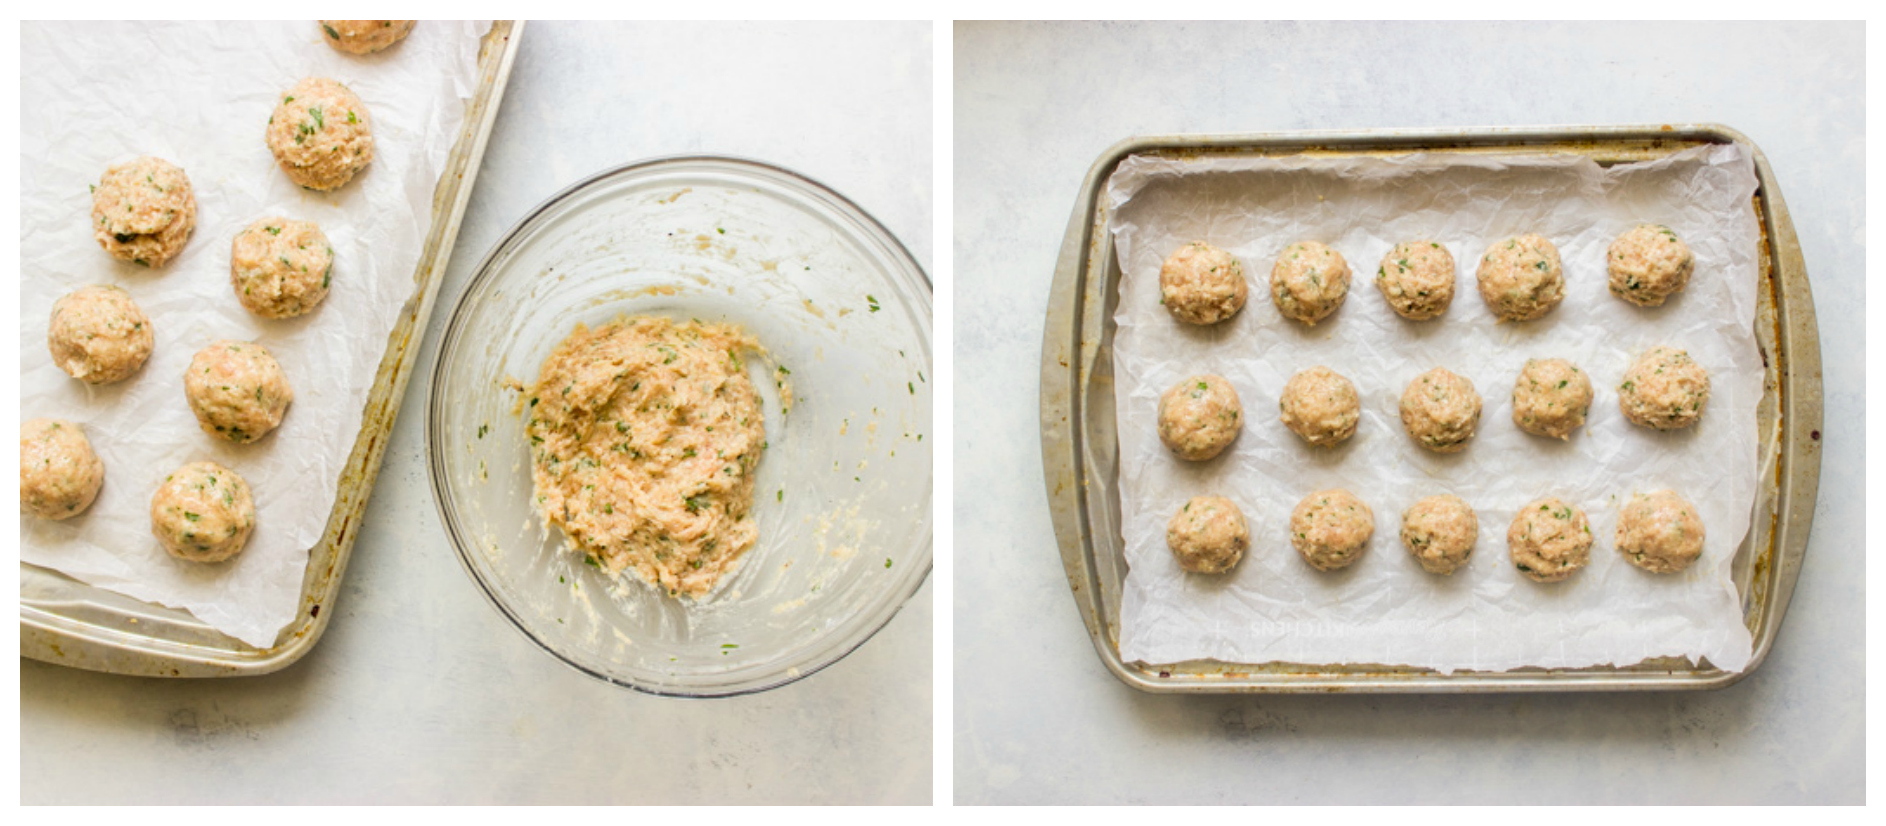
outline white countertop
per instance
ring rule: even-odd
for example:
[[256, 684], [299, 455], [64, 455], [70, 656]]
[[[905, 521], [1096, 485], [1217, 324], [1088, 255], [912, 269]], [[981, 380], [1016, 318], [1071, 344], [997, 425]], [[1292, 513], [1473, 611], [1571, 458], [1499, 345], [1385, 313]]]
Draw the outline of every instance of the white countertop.
[[442, 532], [426, 478], [423, 424], [427, 381], [450, 306], [484, 253], [531, 207], [581, 176], [635, 159], [682, 153], [728, 154], [765, 160], [819, 179], [877, 216], [928, 270], [932, 247], [931, 24], [529, 24], [457, 245], [326, 635], [304, 660], [277, 674], [249, 679], [171, 681], [103, 675], [21, 660], [21, 797], [27, 803], [512, 802], [571, 803], [923, 803], [932, 797], [932, 598], [928, 583], [887, 627], [846, 659], [796, 684], [754, 696], [718, 701], [685, 701], [643, 696], [600, 683], [557, 662], [508, 626], [464, 573]]
[[[1863, 507], [1863, 37], [1860, 25], [1680, 24], [976, 24], [957, 24], [954, 35], [955, 283], [954, 787], [956, 803], [1239, 802], [1861, 802], [1864, 798]], [[1809, 550], [1787, 619], [1767, 663], [1740, 684], [1718, 692], [1614, 695], [1173, 697], [1142, 694], [1118, 682], [1101, 664], [1080, 621], [1057, 552], [1039, 469], [1039, 356], [1048, 289], [1064, 232], [1086, 170], [1107, 146], [1132, 135], [1351, 128], [1687, 122], [1719, 122], [1744, 133], [1767, 153], [1800, 235], [1819, 311], [1825, 396], [1823, 472]]]

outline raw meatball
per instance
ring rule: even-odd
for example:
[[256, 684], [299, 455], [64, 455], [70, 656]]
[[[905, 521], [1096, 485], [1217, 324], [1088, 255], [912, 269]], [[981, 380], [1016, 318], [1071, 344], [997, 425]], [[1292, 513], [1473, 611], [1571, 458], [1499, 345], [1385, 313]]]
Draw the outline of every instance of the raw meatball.
[[196, 352], [185, 378], [186, 397], [203, 431], [238, 444], [253, 442], [278, 427], [294, 394], [280, 366], [265, 347], [249, 342], [219, 340]]
[[1445, 312], [1453, 298], [1456, 275], [1456, 264], [1450, 253], [1438, 243], [1427, 241], [1399, 243], [1386, 254], [1378, 270], [1376, 285], [1391, 308], [1399, 315], [1414, 320], [1431, 319]]
[[1669, 227], [1645, 224], [1636, 226], [1616, 239], [1607, 250], [1608, 287], [1613, 294], [1640, 306], [1660, 306], [1670, 296], [1684, 289], [1694, 269], [1694, 255], [1685, 243]]
[[416, 21], [410, 20], [321, 20], [320, 24], [330, 46], [337, 50], [353, 54], [367, 54], [384, 50], [405, 38], [414, 28]]
[[136, 373], [146, 361], [154, 346], [153, 330], [149, 319], [125, 291], [115, 286], [86, 286], [55, 301], [49, 327], [48, 345], [54, 363], [74, 378], [89, 384], [98, 385], [120, 381]]
[[1684, 351], [1658, 345], [1647, 351], [1632, 364], [1619, 388], [1619, 406], [1625, 417], [1635, 424], [1659, 430], [1674, 430], [1691, 426], [1699, 420], [1708, 400], [1710, 387], [1708, 373]]
[[1480, 263], [1477, 274], [1480, 293], [1490, 309], [1502, 320], [1522, 321], [1536, 319], [1546, 314], [1559, 304], [1564, 294], [1563, 272], [1559, 253], [1550, 241], [1538, 234], [1527, 234], [1498, 241], [1488, 248]]
[[1293, 510], [1290, 523], [1293, 545], [1310, 565], [1321, 571], [1340, 569], [1353, 563], [1365, 550], [1374, 528], [1372, 512], [1367, 505], [1345, 489], [1333, 489], [1313, 493], [1303, 499]]
[[1404, 512], [1401, 540], [1425, 571], [1436, 574], [1450, 575], [1468, 559], [1477, 541], [1478, 522], [1476, 514], [1467, 503], [1455, 496], [1443, 494], [1422, 498]]
[[1585, 514], [1579, 509], [1552, 496], [1533, 501], [1522, 507], [1509, 527], [1508, 540], [1510, 556], [1521, 573], [1538, 582], [1556, 582], [1567, 578], [1588, 563], [1592, 537]]
[[1354, 385], [1344, 377], [1323, 366], [1316, 366], [1297, 373], [1286, 383], [1279, 403], [1282, 422], [1293, 432], [1314, 446], [1329, 446], [1338, 444], [1355, 433], [1359, 419], [1359, 398]]
[[1201, 241], [1185, 244], [1162, 264], [1160, 276], [1161, 302], [1176, 319], [1189, 324], [1210, 325], [1229, 318], [1238, 313], [1246, 301], [1248, 285], [1241, 263], [1229, 253]]
[[180, 252], [190, 236], [196, 221], [196, 200], [189, 180], [182, 169], [162, 159], [147, 156], [109, 168], [93, 191], [92, 219], [95, 238], [108, 253], [118, 259], [149, 267], [161, 267]]
[[1202, 496], [1191, 499], [1168, 523], [1167, 544], [1181, 567], [1188, 572], [1214, 574], [1227, 572], [1238, 563], [1249, 545], [1250, 536], [1245, 518], [1238, 507], [1227, 498]]
[[1343, 302], [1350, 282], [1351, 272], [1344, 258], [1334, 250], [1318, 242], [1304, 241], [1286, 247], [1273, 268], [1270, 281], [1273, 300], [1284, 316], [1312, 326], [1334, 312]]
[[280, 167], [296, 184], [309, 189], [325, 191], [340, 188], [373, 159], [373, 142], [369, 114], [363, 103], [351, 90], [334, 80], [323, 78], [307, 78], [298, 83], [287, 93], [271, 115], [264, 138]]
[[1176, 454], [1187, 461], [1202, 461], [1215, 457], [1235, 440], [1241, 429], [1241, 402], [1231, 383], [1221, 376], [1207, 374], [1190, 377], [1172, 387], [1162, 395], [1159, 406], [1158, 431], [1161, 441]]
[[21, 474], [20, 494], [22, 511], [44, 519], [61, 520], [82, 514], [92, 503], [102, 484], [104, 468], [80, 426], [68, 421], [41, 418], [22, 422], [20, 442]]
[[1584, 423], [1593, 395], [1591, 384], [1584, 373], [1564, 359], [1533, 360], [1529, 359], [1515, 383], [1513, 394], [1513, 420], [1520, 429], [1533, 434], [1566, 440], [1573, 431]]
[[1461, 452], [1474, 434], [1482, 408], [1482, 401], [1471, 381], [1445, 369], [1437, 367], [1419, 376], [1407, 386], [1400, 400], [1400, 417], [1408, 434], [1421, 446], [1439, 453]]
[[150, 510], [153, 533], [172, 556], [189, 561], [212, 563], [228, 559], [242, 550], [255, 525], [255, 510], [249, 486], [238, 474], [214, 462], [204, 461], [187, 464], [170, 475], [154, 494]]
[[287, 318], [301, 315], [313, 309], [327, 295], [333, 263], [333, 250], [326, 237], [315, 223], [268, 216], [255, 222], [234, 237], [231, 256], [231, 284], [243, 306], [255, 314], [269, 318]]
[[1687, 500], [1670, 490], [1659, 490], [1646, 494], [1635, 494], [1621, 509], [1616, 535], [1616, 547], [1634, 565], [1655, 573], [1673, 573], [1682, 571], [1702, 554], [1705, 536], [1704, 526], [1694, 508]]

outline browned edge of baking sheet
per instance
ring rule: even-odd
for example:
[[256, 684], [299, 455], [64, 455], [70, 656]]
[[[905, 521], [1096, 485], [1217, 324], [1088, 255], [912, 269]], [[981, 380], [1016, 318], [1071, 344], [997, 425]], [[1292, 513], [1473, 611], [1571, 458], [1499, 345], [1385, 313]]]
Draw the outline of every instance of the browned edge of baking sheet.
[[21, 654], [25, 657], [90, 670], [143, 676], [202, 677], [260, 675], [286, 668], [312, 649], [332, 617], [339, 586], [412, 371], [509, 76], [524, 26], [523, 21], [495, 21], [480, 45], [477, 88], [467, 107], [467, 117], [433, 193], [431, 225], [413, 275], [414, 289], [390, 335], [365, 406], [362, 424], [339, 481], [337, 497], [321, 540], [310, 550], [297, 618], [281, 631], [272, 647], [258, 649], [221, 633], [182, 610], [153, 605], [73, 579], [55, 571], [21, 563]]
[[[1041, 382], [1042, 460], [1052, 521], [1069, 584], [1096, 651], [1111, 673], [1132, 687], [1155, 693], [1385, 693], [1713, 689], [1733, 684], [1760, 666], [1773, 646], [1804, 557], [1819, 478], [1822, 393], [1818, 334], [1805, 264], [1785, 203], [1764, 153], [1739, 132], [1713, 123], [1623, 126], [1556, 126], [1139, 137], [1120, 142], [1103, 153], [1086, 176], [1057, 261], [1044, 331]], [[1118, 164], [1129, 156], [1148, 154], [1177, 158], [1236, 155], [1392, 155], [1413, 152], [1470, 153], [1551, 152], [1584, 155], [1603, 165], [1651, 160], [1699, 145], [1737, 143], [1752, 153], [1759, 183], [1752, 201], [1761, 230], [1760, 277], [1755, 333], [1768, 371], [1758, 414], [1759, 480], [1750, 533], [1738, 550], [1733, 572], [1755, 648], [1747, 669], [1732, 673], [1672, 656], [1625, 667], [1452, 672], [1377, 664], [1312, 665], [1290, 663], [1238, 664], [1209, 661], [1157, 664], [1122, 661], [1118, 648], [1121, 587], [1126, 571], [1119, 520], [1117, 439], [1111, 350], [1120, 273], [1109, 228], [1104, 185]]]

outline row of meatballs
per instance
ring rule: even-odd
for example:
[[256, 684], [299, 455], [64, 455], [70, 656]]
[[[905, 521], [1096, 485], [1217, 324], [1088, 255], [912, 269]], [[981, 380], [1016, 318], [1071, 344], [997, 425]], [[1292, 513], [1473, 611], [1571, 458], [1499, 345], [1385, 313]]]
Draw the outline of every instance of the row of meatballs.
[[[1709, 373], [1683, 350], [1655, 346], [1636, 358], [1617, 388], [1619, 408], [1631, 423], [1658, 430], [1689, 428], [1700, 420], [1709, 396]], [[1244, 420], [1241, 400], [1229, 379], [1208, 374], [1189, 377], [1165, 390], [1159, 401], [1157, 427], [1161, 442], [1178, 457], [1190, 461], [1204, 461], [1221, 454], [1240, 434]], [[1483, 401], [1470, 380], [1438, 366], [1409, 382], [1400, 399], [1399, 416], [1409, 436], [1422, 447], [1442, 454], [1462, 451], [1477, 430]], [[1564, 359], [1528, 359], [1515, 381], [1512, 397], [1513, 424], [1531, 434], [1564, 440], [1584, 424], [1593, 396], [1592, 384], [1584, 372]], [[1354, 435], [1360, 420], [1360, 399], [1353, 382], [1327, 367], [1317, 366], [1296, 373], [1285, 385], [1279, 401], [1280, 419], [1286, 427], [1309, 444], [1320, 447], [1334, 446]]]
[[[1482, 255], [1476, 272], [1480, 295], [1499, 320], [1523, 321], [1541, 318], [1558, 305], [1564, 297], [1564, 273], [1557, 246], [1539, 234], [1524, 234], [1495, 241]], [[1196, 240], [1180, 248], [1164, 261], [1160, 273], [1161, 303], [1180, 323], [1214, 325], [1235, 316], [1245, 304], [1249, 289], [1242, 262], [1226, 250]], [[1687, 285], [1696, 261], [1687, 244], [1668, 226], [1641, 223], [1616, 238], [1606, 252], [1609, 292], [1638, 306], [1659, 306]], [[1301, 241], [1285, 247], [1272, 267], [1269, 284], [1272, 300], [1283, 316], [1313, 326], [1336, 311], [1347, 296], [1353, 274], [1341, 253], [1317, 241]], [[1453, 300], [1457, 266], [1450, 252], [1437, 241], [1425, 240], [1397, 244], [1383, 257], [1374, 281], [1388, 305], [1400, 316], [1413, 320], [1429, 320], [1444, 313]]]
[[[1703, 524], [1692, 504], [1671, 490], [1635, 494], [1620, 508], [1614, 542], [1618, 551], [1635, 566], [1654, 573], [1679, 573], [1701, 556], [1705, 536]], [[1537, 582], [1563, 581], [1588, 564], [1593, 537], [1584, 511], [1555, 497], [1545, 497], [1521, 506], [1506, 531], [1510, 559], [1521, 574]], [[1292, 546], [1318, 572], [1346, 568], [1362, 556], [1374, 532], [1374, 516], [1367, 504], [1345, 489], [1311, 492], [1292, 510], [1289, 527]], [[1250, 530], [1238, 505], [1223, 497], [1202, 496], [1191, 499], [1167, 522], [1167, 545], [1184, 571], [1219, 575], [1234, 569], [1250, 546]], [[1469, 559], [1478, 539], [1478, 519], [1472, 508], [1457, 496], [1441, 494], [1415, 501], [1402, 515], [1401, 541], [1414, 560], [1429, 574], [1450, 575]]]
[[[361, 100], [344, 85], [326, 78], [307, 78], [288, 91], [269, 117], [264, 139], [283, 172], [298, 186], [318, 191], [338, 190], [373, 160], [371, 115]], [[110, 256], [145, 267], [161, 268], [181, 252], [195, 228], [197, 213], [193, 187], [183, 169], [160, 158], [144, 157], [109, 168], [92, 192], [94, 237]], [[334, 261], [333, 248], [317, 224], [268, 215], [253, 222], [233, 238], [229, 282], [245, 309], [267, 319], [293, 318], [313, 310], [329, 293]], [[279, 426], [294, 395], [282, 368], [265, 346], [251, 342], [218, 340], [196, 352], [184, 378], [185, 397], [204, 432], [234, 443], [255, 442]], [[242, 551], [256, 523], [250, 486], [239, 474], [215, 462], [189, 463], [168, 476], [153, 495], [150, 514], [154, 533], [171, 556], [198, 562], [223, 561]], [[153, 323], [122, 288], [106, 285], [84, 287], [55, 302], [47, 340], [54, 363], [74, 378], [93, 386], [123, 381], [140, 371], [155, 346]], [[85, 513], [102, 487], [105, 469], [80, 424], [44, 418], [25, 421], [21, 431], [21, 511], [51, 521]], [[366, 54], [388, 48], [410, 33], [415, 21], [318, 21], [329, 45], [345, 53]]]

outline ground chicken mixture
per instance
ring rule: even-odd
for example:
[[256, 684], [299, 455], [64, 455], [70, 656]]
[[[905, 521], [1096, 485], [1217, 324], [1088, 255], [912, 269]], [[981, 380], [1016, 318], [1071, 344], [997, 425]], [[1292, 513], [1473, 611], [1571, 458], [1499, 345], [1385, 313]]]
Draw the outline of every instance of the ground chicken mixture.
[[755, 470], [766, 444], [761, 400], [747, 374], [745, 358], [765, 353], [756, 340], [737, 325], [673, 321], [660, 317], [632, 317], [590, 329], [580, 324], [548, 357], [525, 402], [537, 507], [596, 565], [613, 574], [629, 569], [671, 596], [704, 597], [736, 565], [758, 536], [750, 512]]

